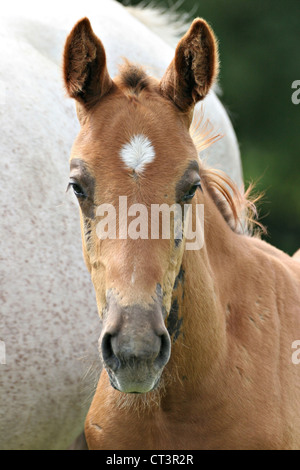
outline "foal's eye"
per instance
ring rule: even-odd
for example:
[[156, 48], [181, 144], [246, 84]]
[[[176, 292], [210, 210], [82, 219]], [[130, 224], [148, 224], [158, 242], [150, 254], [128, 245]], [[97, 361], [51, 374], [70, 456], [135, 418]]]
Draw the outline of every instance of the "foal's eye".
[[69, 186], [71, 186], [77, 198], [85, 198], [87, 197], [86, 194], [80, 185], [76, 182], [71, 181], [69, 184]]
[[183, 197], [182, 199], [185, 201], [185, 200], [189, 200], [193, 198], [198, 188], [201, 188], [201, 185], [199, 181], [198, 183], [194, 184], [190, 189]]

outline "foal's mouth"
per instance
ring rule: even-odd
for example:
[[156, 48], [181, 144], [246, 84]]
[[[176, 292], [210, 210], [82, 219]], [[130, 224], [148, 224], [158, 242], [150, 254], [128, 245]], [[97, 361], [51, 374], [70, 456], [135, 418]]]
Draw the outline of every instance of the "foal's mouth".
[[133, 394], [139, 395], [144, 394], [155, 390], [160, 386], [161, 373], [153, 377], [147, 377], [143, 380], [139, 379], [135, 379], [131, 368], [128, 379], [125, 377], [118, 379], [115, 373], [110, 370], [106, 368], [111, 386], [119, 392], [129, 394]]

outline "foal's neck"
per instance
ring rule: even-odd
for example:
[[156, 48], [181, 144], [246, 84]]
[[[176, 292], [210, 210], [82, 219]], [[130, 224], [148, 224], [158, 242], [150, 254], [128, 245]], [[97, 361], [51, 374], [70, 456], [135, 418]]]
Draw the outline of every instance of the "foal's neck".
[[185, 250], [180, 273], [175, 284], [172, 306], [178, 309], [177, 316], [181, 329], [172, 335], [173, 344], [171, 358], [168, 367], [172, 377], [177, 377], [184, 390], [194, 394], [202, 388], [209, 378], [216, 375], [217, 371], [222, 365], [226, 355], [226, 305], [223, 301], [222, 289], [226, 289], [226, 278], [219, 282], [226, 273], [226, 265], [231, 259], [231, 253], [237, 236], [229, 227], [221, 214], [208, 194], [204, 194], [204, 201], [205, 220], [204, 227], [204, 246], [200, 250], [194, 251]]

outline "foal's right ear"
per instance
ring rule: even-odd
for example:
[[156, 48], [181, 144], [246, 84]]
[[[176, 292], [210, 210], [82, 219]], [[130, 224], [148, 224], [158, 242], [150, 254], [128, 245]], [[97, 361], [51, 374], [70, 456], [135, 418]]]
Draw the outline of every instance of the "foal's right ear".
[[[88, 18], [84, 18], [76, 24], [67, 38], [64, 50], [63, 63], [63, 72], [66, 89], [70, 97], [74, 98], [79, 103], [86, 109], [90, 109], [95, 104], [109, 91], [113, 83], [107, 71], [105, 50], [101, 42], [94, 33]], [[81, 106], [76, 108], [80, 110]]]

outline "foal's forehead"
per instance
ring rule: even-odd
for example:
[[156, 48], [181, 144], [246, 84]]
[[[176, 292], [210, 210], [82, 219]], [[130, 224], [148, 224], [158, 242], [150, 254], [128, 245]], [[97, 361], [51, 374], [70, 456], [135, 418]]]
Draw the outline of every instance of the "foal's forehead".
[[[71, 172], [77, 177], [77, 169], [79, 174], [79, 180], [84, 186], [86, 174], [90, 175], [95, 189], [94, 200], [98, 203], [105, 201], [115, 204], [119, 195], [126, 195], [132, 201], [148, 204], [162, 202], [172, 204], [183, 195], [196, 180], [199, 172], [198, 155], [186, 125], [180, 120], [173, 106], [152, 92], [141, 91], [136, 97], [116, 89], [111, 95], [104, 98], [97, 108], [91, 113], [83, 127], [77, 143], [73, 149]], [[75, 159], [81, 160], [83, 164], [79, 167]]]
[[124, 91], [118, 89], [104, 100], [92, 114], [87, 124], [83, 130], [84, 135], [89, 134], [88, 144], [91, 150], [86, 152], [92, 156], [94, 152], [97, 159], [101, 156], [104, 160], [109, 158], [111, 162], [128, 170], [133, 170], [137, 173], [143, 173], [153, 166], [160, 166], [162, 170], [171, 164], [174, 170], [178, 166], [182, 168], [190, 158], [195, 158], [196, 151], [189, 134], [188, 130], [174, 106], [168, 102], [155, 91], [151, 90], [143, 90], [138, 94], [134, 94], [129, 88]]
[[128, 170], [133, 170], [137, 174], [143, 173], [148, 165], [153, 162], [156, 157], [155, 149], [151, 141], [146, 135], [142, 134], [133, 134], [130, 139], [130, 141], [122, 146], [119, 153], [121, 159]]
[[115, 80], [112, 91], [100, 101], [98, 105], [91, 111], [82, 129], [74, 149], [73, 157], [81, 158], [86, 162], [96, 181], [101, 181], [101, 187], [104, 191], [107, 181], [112, 188], [115, 182], [126, 191], [134, 191], [137, 183], [147, 180], [147, 187], [151, 183], [154, 188], [167, 186], [174, 187], [186, 170], [190, 161], [197, 159], [197, 153], [189, 134], [188, 128], [175, 105], [161, 95], [157, 81], [147, 76], [142, 70], [131, 66], [125, 68]]

